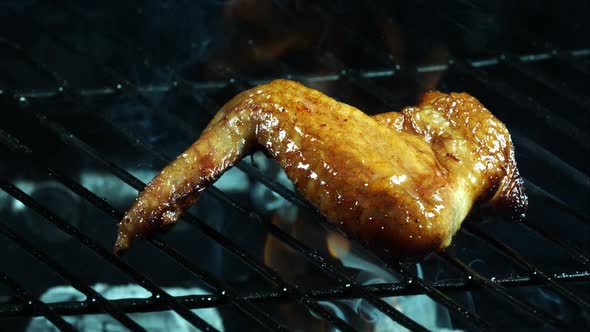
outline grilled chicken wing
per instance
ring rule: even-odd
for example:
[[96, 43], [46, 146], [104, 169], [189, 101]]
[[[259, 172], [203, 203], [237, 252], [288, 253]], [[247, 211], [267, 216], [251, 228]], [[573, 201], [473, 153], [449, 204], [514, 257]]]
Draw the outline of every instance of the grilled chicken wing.
[[358, 110], [293, 81], [277, 80], [241, 93], [228, 102], [215, 116], [198, 140], [150, 182], [121, 221], [114, 251], [126, 250], [136, 235], [145, 234], [174, 222], [197, 198], [199, 194], [228, 168], [246, 154], [262, 147], [279, 162], [301, 193], [308, 199], [333, 223], [339, 224], [345, 231], [374, 249], [387, 251], [394, 255], [422, 255], [431, 250], [441, 250], [449, 245], [452, 237], [475, 204], [489, 213], [502, 213], [516, 218], [523, 215], [527, 204], [522, 181], [515, 164], [512, 142], [506, 127], [474, 98], [464, 93], [445, 94], [437, 92], [428, 92], [416, 107], [408, 107], [401, 111], [369, 116]]

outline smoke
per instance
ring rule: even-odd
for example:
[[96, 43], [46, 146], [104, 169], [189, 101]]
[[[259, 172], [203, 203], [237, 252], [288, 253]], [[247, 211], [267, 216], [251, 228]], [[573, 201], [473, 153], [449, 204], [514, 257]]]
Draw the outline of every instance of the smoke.
[[[339, 317], [343, 318], [354, 326], [363, 329], [368, 327], [373, 331], [405, 331], [407, 330], [375, 308], [363, 299], [324, 301], [320, 302], [324, 307]], [[326, 239], [327, 244], [331, 254], [340, 259], [345, 267], [359, 271], [355, 279], [359, 284], [366, 285], [385, 283], [394, 283], [401, 282], [398, 278], [379, 266], [355, 253], [347, 239], [336, 233], [330, 233]], [[382, 298], [388, 303], [423, 326], [430, 330], [443, 331], [448, 331], [452, 330], [449, 314], [443, 307], [424, 295], [414, 295]], [[416, 264], [417, 276], [422, 279], [423, 275], [421, 266]]]
[[[162, 311], [149, 313], [133, 313], [128, 316], [149, 331], [176, 331], [191, 332], [197, 330], [175, 312], [171, 311]], [[80, 331], [127, 331], [124, 327], [111, 316], [106, 314], [92, 314], [94, 315], [64, 316], [65, 320], [76, 327]], [[132, 298], [136, 299], [149, 298], [152, 294], [140, 286], [132, 284], [126, 285], [110, 285], [98, 283], [91, 286], [94, 290], [109, 300]], [[85, 301], [86, 297], [70, 286], [57, 286], [49, 289], [41, 295], [40, 300], [46, 303], [51, 303], [69, 301]], [[192, 310], [196, 315], [202, 318], [218, 330], [223, 331], [224, 327], [221, 315], [217, 309], [213, 308]], [[32, 318], [26, 330], [27, 332], [42, 331], [58, 331], [45, 317]], [[208, 293], [202, 289], [194, 287], [190, 288], [169, 287], [163, 289], [172, 296], [207, 295]]]

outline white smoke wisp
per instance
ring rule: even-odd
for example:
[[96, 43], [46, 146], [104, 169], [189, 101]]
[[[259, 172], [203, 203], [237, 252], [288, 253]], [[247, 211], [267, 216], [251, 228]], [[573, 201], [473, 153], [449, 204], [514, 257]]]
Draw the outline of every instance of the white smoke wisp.
[[[129, 317], [149, 331], [168, 331], [189, 332], [198, 330], [175, 312], [168, 310], [158, 312], [129, 314]], [[76, 327], [80, 331], [128, 331], [109, 314], [89, 314], [77, 316], [64, 316], [65, 320]], [[98, 283], [91, 286], [94, 290], [109, 300], [113, 300], [131, 298], [138, 299], [149, 298], [152, 294], [141, 286], [132, 284], [124, 285], [110, 285]], [[51, 303], [69, 301], [81, 301], [86, 300], [85, 296], [70, 286], [58, 286], [48, 289], [39, 299], [45, 303]], [[222, 318], [218, 310], [214, 308], [204, 308], [191, 311], [220, 331], [224, 330]], [[27, 332], [44, 331], [59, 331], [45, 317], [37, 317], [32, 319], [26, 329]], [[172, 296], [203, 295], [210, 295], [205, 290], [195, 287], [189, 288], [167, 287], [163, 289]]]
[[[406, 329], [362, 299], [325, 301], [320, 302], [325, 308], [357, 327], [371, 327], [370, 330], [375, 332], [408, 331]], [[398, 278], [379, 266], [356, 254], [351, 248], [350, 242], [339, 234], [330, 232], [326, 239], [328, 249], [333, 256], [341, 260], [342, 264], [349, 269], [358, 270], [356, 281], [363, 285], [401, 282]], [[433, 331], [456, 331], [452, 327], [449, 315], [446, 309], [424, 295], [413, 295], [383, 298], [385, 301], [426, 328]], [[423, 277], [421, 266], [417, 263], [417, 275], [419, 279]]]

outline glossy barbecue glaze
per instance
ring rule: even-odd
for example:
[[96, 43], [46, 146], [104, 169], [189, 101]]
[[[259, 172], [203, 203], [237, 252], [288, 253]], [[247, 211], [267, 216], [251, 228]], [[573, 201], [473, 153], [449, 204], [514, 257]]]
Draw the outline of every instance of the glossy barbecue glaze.
[[371, 117], [356, 109], [292, 81], [278, 80], [241, 93], [230, 101], [219, 111], [198, 140], [155, 178], [140, 195], [120, 224], [115, 251], [127, 249], [134, 237], [174, 222], [195, 200], [199, 193], [244, 155], [262, 146], [279, 162], [299, 191], [317, 207], [331, 222], [339, 224], [347, 232], [376, 250], [385, 250], [394, 255], [423, 255], [429, 251], [445, 248], [473, 206], [477, 204], [489, 213], [502, 213], [512, 217], [520, 217], [525, 211], [527, 202], [522, 182], [515, 164], [511, 139], [505, 126], [474, 98], [464, 93], [443, 94], [436, 92], [427, 93], [418, 106]]

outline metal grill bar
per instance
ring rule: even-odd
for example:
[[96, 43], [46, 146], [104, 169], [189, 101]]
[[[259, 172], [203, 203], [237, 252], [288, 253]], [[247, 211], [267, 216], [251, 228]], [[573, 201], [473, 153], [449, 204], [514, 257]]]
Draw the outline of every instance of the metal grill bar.
[[590, 188], [590, 176], [579, 170], [543, 147], [531, 139], [521, 134], [516, 130], [512, 130], [511, 135], [521, 146], [533, 154], [537, 155], [542, 159], [549, 164], [562, 171], [563, 175], [569, 177], [577, 183], [587, 188]]
[[487, 75], [482, 74], [483, 70], [474, 71], [468, 69], [467, 64], [457, 61], [456, 64], [456, 69], [498, 92], [498, 93], [527, 110], [530, 110], [532, 115], [536, 116], [539, 120], [543, 121], [546, 125], [555, 129], [565, 136], [569, 137], [575, 141], [586, 150], [590, 150], [590, 136], [579, 128], [566, 119], [561, 116], [556, 114], [544, 106], [532, 100], [525, 95], [516, 91], [506, 83], [495, 80]]
[[579, 61], [578, 58], [574, 57], [572, 54], [564, 53], [560, 53], [557, 58], [561, 61], [565, 63], [577, 71], [587, 76], [588, 75], [590, 74], [587, 68], [582, 65]]
[[473, 281], [484, 285], [486, 289], [493, 290], [493, 294], [502, 298], [518, 309], [542, 323], [547, 323], [552, 326], [559, 329], [567, 330], [568, 328], [565, 322], [555, 318], [543, 310], [542, 310], [535, 305], [530, 304], [517, 299], [508, 293], [505, 288], [492, 281], [476, 272], [464, 263], [455, 257], [452, 256], [445, 252], [442, 252], [438, 255], [465, 273], [467, 277], [473, 279]]
[[587, 268], [590, 268], [590, 261], [588, 257], [581, 251], [573, 246], [569, 243], [556, 237], [543, 229], [534, 223], [529, 222], [526, 219], [519, 222], [518, 224], [531, 231], [562, 248], [564, 250], [575, 260], [583, 265]]
[[33, 313], [41, 315], [46, 318], [58, 328], [63, 331], [70, 331], [74, 332], [77, 331], [71, 324], [67, 322], [53, 311], [51, 307], [33, 297], [15, 280], [11, 278], [3, 272], [0, 271], [0, 281], [2, 282], [14, 291], [16, 296], [22, 301], [27, 301], [27, 308], [31, 310]]
[[537, 195], [546, 202], [550, 204], [556, 208], [561, 210], [569, 214], [574, 217], [578, 221], [582, 222], [586, 224], [590, 224], [590, 217], [584, 213], [572, 207], [568, 204], [556, 196], [548, 192], [533, 182], [523, 177], [527, 190], [531, 193]]
[[[297, 251], [303, 254], [313, 262], [317, 266], [325, 272], [336, 279], [341, 283], [346, 282], [349, 286], [352, 292], [356, 292], [370, 303], [389, 317], [410, 330], [424, 331], [424, 328], [382, 300], [365, 291], [356, 281], [350, 278], [327, 263], [317, 252], [306, 247], [300, 242], [274, 225], [269, 223], [264, 222], [261, 218], [244, 209], [235, 202], [231, 201], [225, 194], [213, 187], [210, 187], [208, 192], [246, 216], [248, 220], [253, 220], [264, 227], [277, 237]], [[143, 183], [121, 168], [109, 161], [87, 144], [62, 127], [49, 121], [45, 115], [36, 115], [42, 125], [58, 135], [61, 140], [87, 154], [108, 167], [115, 175], [132, 186], [145, 187]], [[166, 159], [156, 152], [150, 149], [144, 147], [147, 151], [159, 159], [162, 164], [166, 164]]]
[[462, 225], [466, 228], [466, 233], [478, 239], [482, 239], [492, 247], [499, 253], [529, 270], [529, 271], [533, 277], [540, 279], [551, 286], [559, 294], [582, 307], [586, 310], [590, 310], [590, 305], [585, 301], [552, 279], [549, 275], [536, 265], [531, 263], [524, 257], [507, 245], [494, 238], [477, 226], [469, 222]]
[[19, 55], [22, 59], [26, 60], [27, 64], [31, 66], [41, 74], [51, 78], [57, 85], [61, 85], [63, 81], [58, 74], [50, 70], [46, 65], [41, 63], [29, 55], [19, 44], [0, 36], [0, 45], [3, 45]]
[[513, 56], [508, 55], [501, 57], [501, 60], [511, 68], [514, 69], [523, 74], [527, 77], [543, 85], [551, 90], [558, 95], [570, 100], [585, 110], [589, 110], [589, 104], [588, 99], [574, 93], [570, 90], [563, 86], [555, 83], [555, 81], [543, 74], [531, 68], [529, 64], [523, 63], [519, 58], [518, 60]]
[[16, 233], [3, 223], [0, 223], [0, 233], [15, 242], [29, 254], [33, 257], [47, 265], [79, 291], [84, 294], [89, 302], [96, 302], [104, 307], [104, 311], [111, 315], [124, 326], [133, 331], [146, 331], [141, 326], [127, 316], [116, 306], [107, 300], [84, 282], [68, 271], [60, 264], [50, 256], [35, 248], [30, 242], [19, 236]]
[[[282, 295], [294, 297], [298, 302], [309, 307], [313, 311], [327, 320], [343, 331], [354, 331], [355, 329], [342, 319], [334, 315], [314, 301], [295, 286], [283, 281], [275, 271], [266, 266], [259, 263], [249, 254], [242, 250], [234, 243], [229, 240], [209, 226], [203, 221], [189, 215], [184, 218], [203, 232], [219, 242], [223, 246], [251, 267], [268, 279], [274, 282], [283, 290]], [[82, 197], [101, 210], [112, 217], [116, 223], [123, 217], [123, 213], [115, 208], [107, 202], [70, 178], [49, 166], [46, 166], [46, 162], [39, 158], [32, 157], [36, 164], [43, 165], [47, 170], [49, 175], [77, 194]], [[16, 146], [18, 151], [22, 153], [32, 153], [31, 149], [23, 145], [15, 139], [13, 139], [0, 131], [0, 139], [4, 136]], [[225, 290], [221, 292], [222, 298], [230, 298]], [[238, 300], [242, 302], [248, 300], [241, 297]]]
[[[367, 291], [379, 297], [385, 297], [415, 295], [423, 293], [408, 283], [387, 283], [385, 284], [374, 284], [365, 286]], [[119, 307], [126, 312], [147, 312], [169, 310], [166, 305], [152, 297], [144, 299], [132, 299], [110, 300]], [[59, 315], [75, 315], [101, 313], [105, 312], [103, 308], [95, 303], [86, 302], [61, 302], [48, 305]], [[197, 309], [218, 307], [230, 303], [228, 298], [215, 294], [210, 295], [197, 295], [176, 297], [177, 300], [191, 309]], [[458, 292], [472, 291], [486, 288], [481, 284], [475, 283], [469, 278], [438, 280], [432, 283], [433, 287], [441, 291]], [[548, 285], [534, 276], [511, 276], [495, 278], [494, 282], [506, 288], [513, 288], [546, 286]], [[348, 289], [344, 287], [322, 289], [312, 289], [308, 290], [310, 297], [316, 300], [331, 300], [352, 299], [356, 296], [350, 293]], [[289, 299], [285, 295], [283, 291], [271, 291], [269, 292], [257, 292], [241, 294], [241, 297], [253, 303], [288, 303]], [[0, 306], [0, 318], [5, 318], [29, 316], [33, 313], [31, 308], [23, 304], [6, 304]], [[565, 273], [553, 274], [550, 278], [562, 282], [573, 283], [588, 283], [590, 279], [590, 271], [583, 271], [570, 274]]]
[[209, 331], [217, 330], [199, 317], [154, 283], [118, 257], [114, 255], [100, 246], [94, 241], [79, 231], [76, 227], [72, 226], [38, 203], [31, 197], [4, 179], [0, 179], [0, 188], [27, 206], [64, 232], [67, 233], [93, 252], [133, 278], [143, 287], [149, 291], [155, 296], [166, 302], [169, 307], [175, 311], [194, 326], [202, 330]]
[[[52, 98], [61, 95], [65, 89], [62, 85], [54, 89], [38, 89], [30, 91], [14, 91], [10, 92], [11, 98], [18, 100], [22, 98], [29, 99], [37, 99]], [[298, 74], [284, 75], [283, 78], [309, 82], [328, 81], [333, 81], [341, 79], [342, 73], [338, 72], [319, 74]], [[116, 84], [111, 87], [85, 88], [78, 90], [74, 93], [83, 96], [106, 96], [120, 93], [121, 87]], [[172, 82], [168, 84], [145, 85], [136, 87], [134, 92], [142, 94], [145, 93], [163, 93], [175, 89], [179, 82]], [[227, 80], [214, 80], [201, 82], [195, 81], [189, 82], [191, 90], [198, 91], [224, 88], [229, 84]], [[383, 68], [383, 69], [360, 71], [357, 74], [362, 77], [383, 77], [396, 75], [394, 71], [390, 68]], [[490, 61], [487, 59], [470, 60], [470, 64], [475, 68], [480, 68], [493, 66], [497, 65], [498, 61]], [[263, 82], [268, 82], [270, 78], [266, 79], [259, 79], [247, 81], [249, 85], [257, 85]], [[424, 72], [429, 71], [427, 66], [418, 66], [415, 71]], [[542, 61], [537, 57], [533, 57], [528, 61]], [[9, 91], [4, 91], [0, 90], [0, 95], [9, 93]], [[584, 52], [576, 56], [586, 56]], [[430, 71], [437, 71], [440, 69], [435, 70], [431, 68]]]

